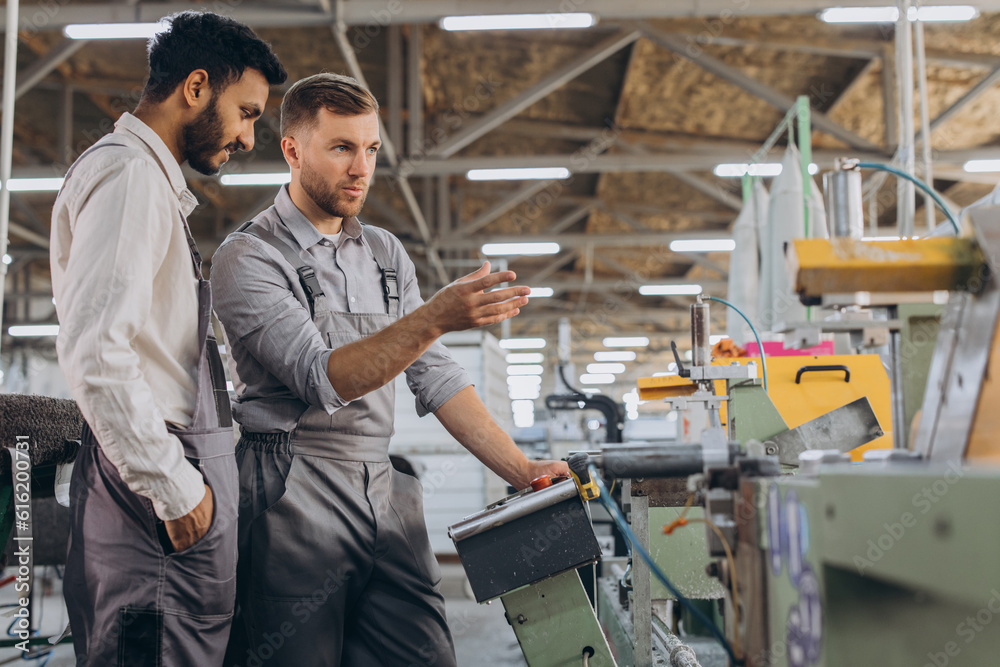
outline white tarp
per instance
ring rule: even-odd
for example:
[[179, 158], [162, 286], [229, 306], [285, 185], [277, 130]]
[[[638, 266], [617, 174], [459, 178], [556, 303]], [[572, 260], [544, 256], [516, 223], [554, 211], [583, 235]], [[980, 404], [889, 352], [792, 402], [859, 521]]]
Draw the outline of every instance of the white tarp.
[[[759, 221], [766, 221], [769, 196], [761, 180], [754, 179], [750, 198], [746, 200], [733, 226], [733, 238], [736, 246], [730, 259], [727, 299], [737, 307], [757, 326], [759, 321], [760, 261], [760, 249], [757, 231], [765, 226]], [[727, 322], [727, 333], [733, 341], [741, 345], [753, 340], [752, 331], [735, 312], [728, 312], [726, 316]]]
[[[762, 330], [773, 330], [776, 324], [791, 322], [801, 322], [806, 320], [806, 310], [792, 290], [792, 278], [788, 271], [784, 247], [793, 239], [805, 237], [804, 198], [800, 156], [796, 146], [788, 146], [782, 164], [782, 172], [772, 183], [766, 227], [761, 234], [761, 290], [759, 302], [759, 314]], [[810, 228], [808, 236], [812, 238], [826, 238], [828, 234], [822, 194], [818, 185], [811, 178], [811, 192], [809, 211]]]

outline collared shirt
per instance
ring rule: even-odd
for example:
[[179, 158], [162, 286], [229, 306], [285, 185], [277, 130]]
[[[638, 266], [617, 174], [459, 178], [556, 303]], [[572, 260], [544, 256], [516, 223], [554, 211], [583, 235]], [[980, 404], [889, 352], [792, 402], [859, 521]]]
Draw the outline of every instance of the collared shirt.
[[52, 214], [50, 258], [53, 288], [60, 327], [57, 348], [60, 365], [78, 405], [105, 453], [131, 490], [151, 499], [158, 517], [168, 521], [189, 513], [205, 496], [202, 474], [186, 460], [181, 442], [167, 431], [165, 421], [183, 428], [190, 424], [195, 404], [197, 368], [199, 360], [197, 283], [184, 225], [197, 200], [187, 188], [179, 165], [160, 137], [140, 120], [125, 112], [116, 124], [116, 130], [99, 143], [122, 144], [96, 149], [77, 164], [56, 199]]
[[[249, 234], [233, 233], [213, 256], [211, 276], [216, 313], [226, 330], [230, 365], [237, 394], [234, 416], [245, 430], [261, 432], [291, 431], [302, 413], [310, 406], [321, 408], [330, 414], [347, 404], [332, 387], [326, 370], [331, 351], [311, 318], [306, 296], [295, 271], [272, 246]], [[254, 219], [297, 252], [314, 270], [331, 310], [352, 313], [385, 313], [381, 274], [357, 218], [345, 218], [340, 239], [335, 243], [324, 237], [293, 203], [285, 186], [280, 189], [273, 206]], [[436, 410], [459, 391], [473, 383], [440, 342], [436, 342], [406, 370], [408, 384], [416, 397], [417, 412], [422, 416]], [[422, 304], [412, 262], [397, 238], [383, 229], [371, 228], [384, 237], [392, 267], [397, 270], [400, 295], [400, 317], [412, 312]]]

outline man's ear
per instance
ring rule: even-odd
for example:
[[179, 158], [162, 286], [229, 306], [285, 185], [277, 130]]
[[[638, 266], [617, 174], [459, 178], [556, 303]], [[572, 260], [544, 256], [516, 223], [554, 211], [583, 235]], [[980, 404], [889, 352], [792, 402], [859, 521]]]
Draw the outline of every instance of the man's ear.
[[200, 108], [208, 104], [211, 93], [209, 86], [209, 79], [207, 71], [203, 69], [198, 69], [191, 72], [182, 84], [182, 97], [188, 106], [194, 108]]
[[291, 136], [286, 136], [281, 138], [281, 146], [282, 152], [287, 163], [293, 169], [301, 169], [301, 145], [295, 137]]

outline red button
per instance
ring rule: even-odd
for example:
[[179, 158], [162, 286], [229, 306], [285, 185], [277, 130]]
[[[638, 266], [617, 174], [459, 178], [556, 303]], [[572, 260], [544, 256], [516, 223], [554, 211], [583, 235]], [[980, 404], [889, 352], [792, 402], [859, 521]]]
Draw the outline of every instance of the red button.
[[553, 481], [551, 475], [543, 475], [531, 481], [530, 485], [534, 491], [539, 491], [545, 488], [552, 486]]

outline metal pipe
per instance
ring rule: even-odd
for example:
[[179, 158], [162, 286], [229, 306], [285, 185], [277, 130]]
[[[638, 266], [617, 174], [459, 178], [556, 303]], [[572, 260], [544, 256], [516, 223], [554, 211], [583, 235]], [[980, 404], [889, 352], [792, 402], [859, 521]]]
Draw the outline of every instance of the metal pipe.
[[[917, 69], [917, 79], [920, 99], [923, 175], [923, 181], [933, 188], [932, 142], [931, 135], [931, 123], [928, 98], [927, 81], [927, 65], [923, 22], [917, 19], [914, 29]], [[933, 203], [925, 194], [923, 198], [928, 233], [936, 227], [936, 217]]]
[[702, 445], [662, 446], [642, 446], [626, 445], [605, 448], [602, 455], [601, 466], [602, 471], [617, 478], [666, 478], [683, 477], [702, 472], [704, 468], [704, 457]]
[[861, 173], [857, 166], [857, 161], [837, 159], [833, 170], [824, 174], [825, 199], [830, 236], [861, 239], [864, 231], [862, 181]]
[[[896, 67], [899, 85], [899, 137], [898, 156], [902, 170], [912, 175], [915, 169], [914, 86], [914, 73], [912, 29], [909, 13], [912, 4], [912, 0], [898, 0], [899, 16], [896, 28]], [[897, 229], [900, 236], [911, 237], [914, 232], [915, 202], [915, 186], [910, 182], [900, 178], [897, 182]]]
[[578, 496], [578, 491], [575, 483], [567, 480], [538, 491], [532, 491], [512, 500], [507, 504], [498, 505], [479, 512], [451, 526], [447, 532], [454, 542], [461, 541], [528, 515], [539, 510]]
[[[15, 93], [18, 39], [17, 29], [5, 31], [4, 72], [2, 91], [2, 103], [3, 113], [0, 122], [0, 259], [7, 254], [10, 208], [10, 191], [6, 188], [12, 172], [12, 155], [15, 103]], [[7, 0], [6, 11], [6, 25], [16, 27], [18, 23], [19, 0]], [[7, 269], [7, 264], [0, 260], [0, 326], [2, 323], [4, 308], [3, 301]]]
[[691, 327], [692, 366], [706, 366], [711, 364], [710, 336], [710, 321], [709, 304], [700, 300], [690, 305]]
[[663, 655], [669, 658], [671, 667], [701, 667], [694, 650], [689, 646], [685, 644], [675, 635], [658, 622], [653, 622], [653, 639], [657, 644]]

